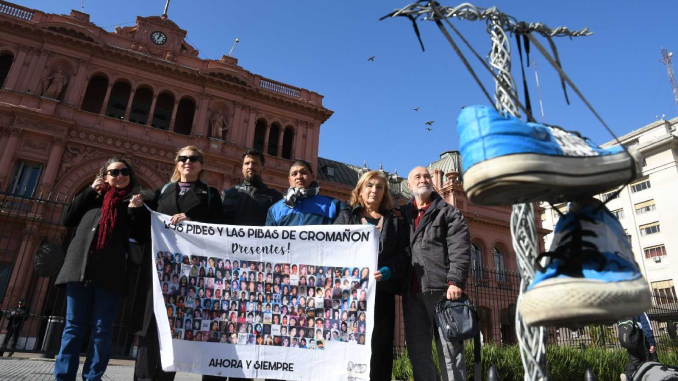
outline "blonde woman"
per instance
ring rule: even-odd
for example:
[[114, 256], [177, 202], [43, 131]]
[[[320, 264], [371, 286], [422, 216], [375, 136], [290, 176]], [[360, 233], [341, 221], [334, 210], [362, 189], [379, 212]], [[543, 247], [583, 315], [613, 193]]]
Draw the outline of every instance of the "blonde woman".
[[352, 193], [349, 204], [351, 208], [342, 210], [336, 220], [334, 224], [355, 225], [374, 225], [381, 232], [380, 239], [377, 270], [372, 275], [377, 282], [374, 311], [374, 327], [372, 335], [372, 355], [370, 365], [370, 380], [391, 380], [392, 366], [392, 351], [394, 335], [395, 313], [395, 295], [399, 290], [409, 263], [409, 237], [408, 232], [403, 223], [390, 212], [393, 206], [386, 177], [378, 171], [371, 171], [362, 175]]
[[[204, 153], [195, 146], [187, 146], [178, 150], [175, 159], [175, 169], [170, 181], [155, 192], [154, 200], [148, 203], [150, 208], [158, 212], [171, 216], [171, 224], [177, 224], [183, 221], [194, 221], [206, 223], [222, 223], [224, 219], [221, 198], [217, 189], [208, 187], [205, 183], [200, 180], [203, 173]], [[143, 313], [143, 319], [138, 319], [142, 327], [135, 327], [139, 336], [139, 346], [135, 370], [135, 379], [144, 380], [174, 380], [175, 373], [163, 372], [160, 363], [160, 356], [157, 328], [153, 312], [153, 304], [150, 269], [146, 269], [144, 263], [138, 284], [137, 294], [142, 300], [144, 294], [147, 298], [140, 303]]]

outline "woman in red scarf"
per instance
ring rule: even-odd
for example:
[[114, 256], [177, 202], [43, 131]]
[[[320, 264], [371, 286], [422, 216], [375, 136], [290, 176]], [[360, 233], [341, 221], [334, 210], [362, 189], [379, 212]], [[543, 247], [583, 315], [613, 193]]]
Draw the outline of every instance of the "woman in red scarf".
[[133, 170], [124, 159], [116, 157], [108, 160], [93, 183], [74, 198], [70, 206], [62, 215], [61, 222], [66, 227], [77, 227], [75, 236], [69, 246], [64, 263], [55, 283], [66, 286], [67, 300], [66, 324], [63, 332], [60, 350], [55, 364], [54, 375], [57, 381], [75, 381], [77, 374], [80, 351], [88, 323], [92, 322], [91, 343], [83, 369], [82, 378], [88, 381], [101, 380], [108, 364], [111, 348], [112, 328], [120, 297], [124, 294], [127, 285], [126, 277], [129, 266], [130, 239], [134, 239], [133, 232], [141, 230], [147, 225], [143, 222], [137, 223], [131, 209], [141, 198]]

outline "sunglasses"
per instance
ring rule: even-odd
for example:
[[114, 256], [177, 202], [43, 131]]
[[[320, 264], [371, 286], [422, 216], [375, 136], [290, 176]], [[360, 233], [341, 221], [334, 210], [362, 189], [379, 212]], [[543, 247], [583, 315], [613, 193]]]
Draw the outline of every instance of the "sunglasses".
[[121, 169], [115, 169], [107, 170], [107, 174], [111, 175], [112, 177], [116, 177], [120, 175], [125, 176], [129, 176], [130, 172], [128, 168], [125, 168]]
[[188, 161], [193, 162], [198, 162], [198, 161], [202, 163], [202, 158], [201, 160], [200, 156], [195, 155], [193, 156], [179, 156], [178, 159], [179, 162], [184, 162]]

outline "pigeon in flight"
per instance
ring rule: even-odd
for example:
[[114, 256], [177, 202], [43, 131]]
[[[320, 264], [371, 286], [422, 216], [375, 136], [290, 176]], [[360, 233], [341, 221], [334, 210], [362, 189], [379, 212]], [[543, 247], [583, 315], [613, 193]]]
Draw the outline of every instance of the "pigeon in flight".
[[418, 106], [413, 109], [415, 111], [419, 111], [420, 108]]
[[374, 61], [374, 60], [376, 56], [370, 56], [372, 57], [368, 58], [368, 61]]
[[429, 121], [425, 123], [425, 125], [432, 126], [435, 121]]
[[426, 130], [429, 131], [429, 132], [433, 130], [432, 128], [428, 128], [427, 126]]

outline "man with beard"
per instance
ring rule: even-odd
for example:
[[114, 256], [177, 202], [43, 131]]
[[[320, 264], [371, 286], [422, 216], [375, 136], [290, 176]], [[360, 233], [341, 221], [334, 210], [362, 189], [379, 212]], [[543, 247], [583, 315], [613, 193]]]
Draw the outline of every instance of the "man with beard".
[[405, 218], [409, 225], [411, 250], [411, 275], [404, 277], [410, 288], [403, 298], [403, 308], [406, 337], [415, 380], [428, 380], [439, 379], [438, 370], [433, 360], [431, 350], [432, 332], [435, 338], [440, 367], [444, 381], [466, 380], [466, 369], [462, 342], [451, 343], [441, 339], [442, 332], [437, 326], [434, 316], [436, 302], [445, 296], [450, 301], [460, 298], [466, 283], [470, 262], [470, 253], [471, 243], [467, 225], [462, 213], [443, 199], [438, 193], [434, 192], [431, 175], [425, 167], [415, 167], [408, 176], [408, 187], [414, 195], [402, 209]]
[[[231, 225], [260, 226], [265, 225], [267, 212], [270, 207], [282, 198], [282, 193], [268, 187], [263, 183], [262, 176], [265, 158], [262, 153], [254, 149], [247, 149], [243, 155], [242, 172], [244, 179], [243, 183], [222, 191], [222, 203], [224, 208], [225, 224]], [[203, 375], [202, 381], [226, 380], [226, 377]], [[244, 380], [246, 379], [230, 377], [230, 380]]]
[[231, 225], [264, 226], [268, 209], [274, 204], [282, 198], [282, 194], [276, 190], [268, 188], [263, 182], [262, 177], [263, 168], [265, 163], [265, 158], [262, 153], [254, 149], [247, 149], [243, 155], [242, 173], [244, 178], [243, 183], [222, 191], [222, 202], [226, 219], [225, 224]]

